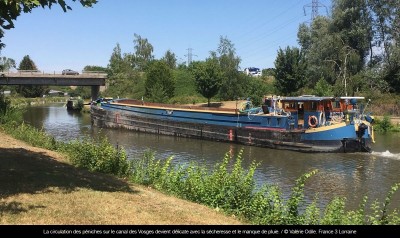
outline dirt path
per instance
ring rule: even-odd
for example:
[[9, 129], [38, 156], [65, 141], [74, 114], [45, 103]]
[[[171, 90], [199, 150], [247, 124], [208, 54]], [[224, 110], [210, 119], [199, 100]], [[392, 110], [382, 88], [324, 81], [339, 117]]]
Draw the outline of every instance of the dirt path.
[[14, 139], [0, 131], [0, 224], [175, 224], [179, 225], [184, 224], [198, 225], [203, 224], [242, 224], [233, 217], [228, 217], [210, 208], [163, 194], [151, 188], [135, 185], [114, 177], [98, 173], [93, 173], [75, 167], [68, 164], [63, 156], [55, 152], [30, 146], [23, 142]]

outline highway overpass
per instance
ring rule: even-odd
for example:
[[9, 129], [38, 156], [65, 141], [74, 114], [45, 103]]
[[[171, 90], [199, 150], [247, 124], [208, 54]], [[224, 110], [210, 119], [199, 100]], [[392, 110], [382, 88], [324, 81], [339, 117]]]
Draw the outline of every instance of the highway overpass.
[[16, 72], [0, 72], [0, 85], [43, 85], [70, 86], [91, 86], [91, 94], [92, 100], [96, 100], [99, 96], [100, 86], [105, 86], [107, 74], [102, 72], [89, 72], [91, 71], [84, 72], [78, 75], [64, 75], [60, 73], [52, 72], [54, 73], [46, 73], [39, 71], [20, 71]]

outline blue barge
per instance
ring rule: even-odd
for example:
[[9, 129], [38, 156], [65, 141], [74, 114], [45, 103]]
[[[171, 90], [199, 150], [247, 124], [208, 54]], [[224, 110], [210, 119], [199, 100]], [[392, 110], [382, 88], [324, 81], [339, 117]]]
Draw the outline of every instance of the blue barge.
[[373, 117], [366, 115], [358, 103], [364, 97], [319, 97], [311, 96], [289, 97], [275, 97], [265, 98], [263, 107], [235, 109], [203, 107], [153, 103], [130, 99], [119, 99], [91, 105], [91, 116], [92, 124], [99, 127], [122, 128], [139, 131], [169, 135], [239, 143], [244, 144], [279, 149], [284, 149], [305, 152], [369, 152], [374, 141], [373, 126]]

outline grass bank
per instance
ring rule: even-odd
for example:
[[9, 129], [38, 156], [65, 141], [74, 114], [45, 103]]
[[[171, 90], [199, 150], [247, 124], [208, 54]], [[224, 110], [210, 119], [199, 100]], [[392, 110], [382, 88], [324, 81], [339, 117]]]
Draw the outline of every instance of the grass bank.
[[[112, 188], [113, 196], [109, 196], [108, 191], [93, 191], [91, 187], [84, 184], [70, 188], [54, 186], [42, 175], [42, 183], [46, 184], [46, 189], [38, 189], [37, 194], [46, 193], [46, 195], [38, 196], [38, 203], [55, 193], [67, 193], [72, 207], [81, 205], [77, 201], [81, 198], [84, 205], [88, 203], [83, 201], [91, 196], [93, 200], [93, 209], [99, 208], [98, 204], [102, 204], [101, 209], [106, 209], [115, 213], [114, 207], [123, 209], [131, 209], [136, 203], [130, 203], [129, 194], [135, 193], [138, 187], [144, 186], [152, 191], [156, 190], [174, 196], [177, 201], [181, 198], [199, 204], [206, 205], [210, 211], [219, 211], [226, 215], [225, 219], [231, 219], [232, 224], [244, 223], [255, 224], [321, 224], [330, 225], [353, 224], [400, 224], [400, 217], [396, 210], [388, 210], [392, 196], [399, 189], [399, 184], [395, 184], [389, 192], [384, 202], [375, 201], [369, 202], [367, 196], [363, 198], [358, 209], [354, 210], [346, 210], [346, 198], [336, 197], [324, 208], [318, 207], [318, 197], [310, 205], [306, 205], [304, 199], [304, 189], [307, 180], [318, 171], [312, 171], [305, 174], [298, 179], [288, 199], [284, 199], [279, 187], [267, 184], [260, 189], [256, 187], [253, 175], [258, 165], [254, 163], [248, 168], [243, 168], [241, 154], [234, 158], [227, 155], [211, 171], [197, 164], [191, 164], [187, 166], [171, 166], [172, 157], [164, 160], [156, 160], [151, 152], [127, 162], [126, 154], [123, 149], [116, 149], [106, 140], [94, 141], [90, 140], [65, 143], [58, 142], [39, 130], [23, 124], [16, 126], [9, 125], [5, 127], [8, 133], [36, 145], [61, 151], [66, 154], [69, 162], [81, 168], [72, 178], [83, 177], [81, 173], [94, 173], [93, 176], [106, 176], [101, 173], [112, 174], [121, 178], [109, 177], [109, 179], [125, 183], [123, 187], [119, 186]], [[75, 184], [69, 177], [65, 178], [58, 177], [60, 173], [55, 171], [54, 181], [70, 181], [66, 184]], [[112, 199], [118, 199], [126, 196], [129, 206], [121, 205], [121, 201], [116, 202]], [[40, 172], [46, 174], [51, 174], [55, 169], [51, 165]], [[154, 209], [154, 204], [145, 197], [144, 202], [150, 210]], [[4, 207], [14, 206], [23, 211], [26, 207], [20, 207], [16, 204], [6, 203]], [[80, 207], [80, 217], [91, 212], [91, 208], [87, 211]], [[113, 181], [97, 181], [107, 188]], [[185, 210], [190, 214], [197, 214], [197, 210]], [[173, 211], [175, 215], [182, 216], [184, 212]], [[27, 207], [35, 207], [35, 203], [31, 202]], [[151, 224], [162, 224], [154, 219]], [[173, 212], [168, 209], [164, 211], [162, 209], [157, 212]], [[112, 200], [109, 204], [101, 199]], [[84, 178], [82, 182], [86, 183], [90, 179]], [[38, 168], [32, 165], [27, 168]], [[100, 223], [106, 220], [96, 220]], [[31, 181], [32, 177], [25, 180]], [[26, 183], [21, 183], [22, 188]], [[126, 215], [126, 212], [118, 215]]]
[[166, 195], [149, 187], [131, 183], [126, 179], [117, 178], [103, 173], [93, 172], [71, 165], [67, 157], [59, 153], [36, 147], [10, 137], [1, 128], [0, 133], [0, 186], [2, 191], [0, 195], [0, 224], [171, 224], [242, 224], [237, 219], [227, 216], [208, 207]]

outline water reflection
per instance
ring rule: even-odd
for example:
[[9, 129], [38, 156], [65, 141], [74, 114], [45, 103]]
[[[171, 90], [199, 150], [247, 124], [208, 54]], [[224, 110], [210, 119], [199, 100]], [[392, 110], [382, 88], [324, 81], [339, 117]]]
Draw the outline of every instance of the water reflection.
[[[317, 195], [323, 205], [330, 201], [334, 196], [345, 196], [349, 207], [356, 208], [363, 196], [367, 195], [371, 201], [378, 199], [382, 201], [393, 184], [400, 182], [400, 151], [399, 140], [400, 134], [376, 135], [376, 143], [371, 154], [361, 153], [348, 154], [304, 153], [255, 147], [226, 143], [174, 137], [122, 130], [101, 129], [96, 127], [92, 127], [90, 123], [90, 113], [76, 113], [67, 111], [63, 104], [53, 104], [45, 106], [30, 107], [24, 116], [25, 120], [38, 128], [42, 128], [59, 140], [68, 141], [74, 139], [79, 139], [88, 136], [94, 137], [105, 136], [115, 145], [124, 147], [128, 154], [129, 158], [138, 158], [149, 149], [153, 151], [158, 159], [163, 159], [173, 156], [173, 164], [188, 164], [194, 162], [212, 168], [216, 163], [221, 162], [226, 153], [230, 156], [235, 156], [243, 149], [243, 165], [247, 168], [254, 161], [261, 163], [255, 172], [255, 176], [258, 186], [266, 183], [279, 185], [285, 197], [289, 195], [295, 182], [302, 174], [318, 169], [319, 173], [308, 180], [305, 187], [307, 201], [312, 201]], [[393, 198], [393, 204], [398, 207], [400, 203], [400, 195], [398, 191]]]

